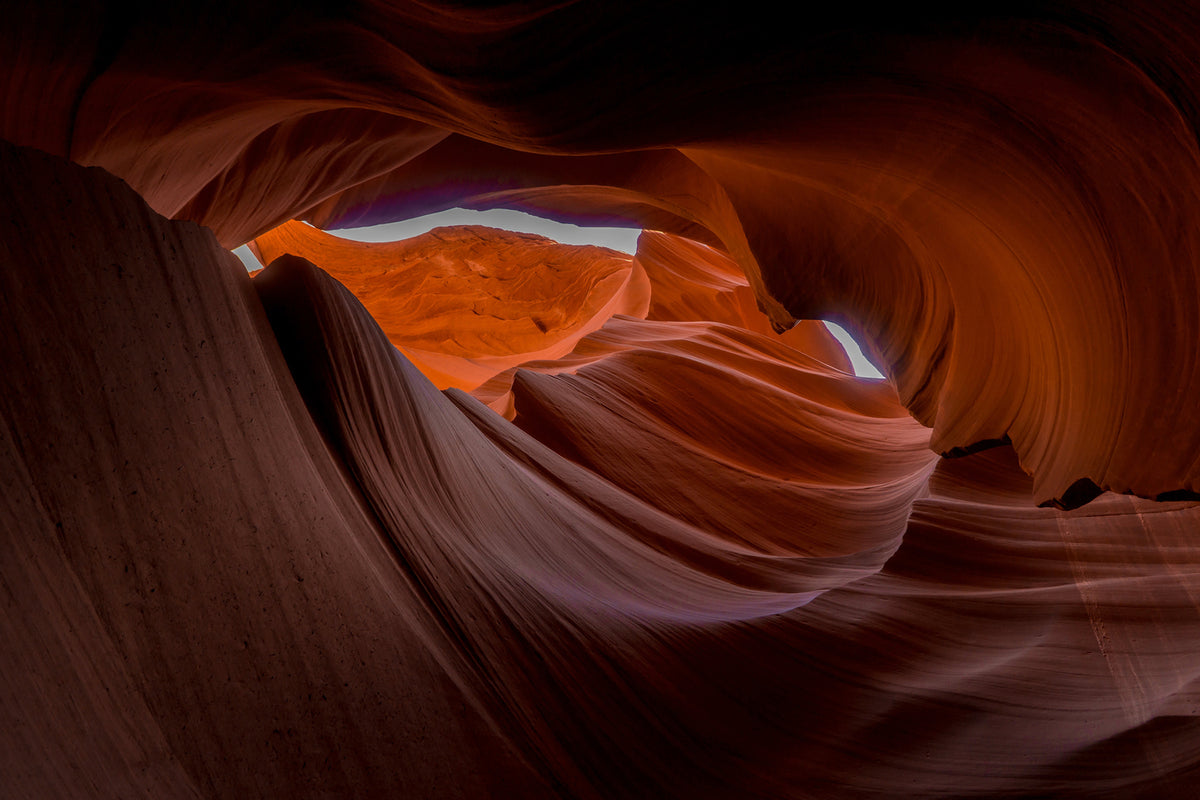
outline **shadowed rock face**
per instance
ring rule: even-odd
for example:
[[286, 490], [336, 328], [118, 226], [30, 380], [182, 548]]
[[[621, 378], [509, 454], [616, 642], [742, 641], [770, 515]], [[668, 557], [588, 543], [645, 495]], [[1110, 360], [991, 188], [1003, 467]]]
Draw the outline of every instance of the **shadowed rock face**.
[[[909, 6], [881, 17], [848, 7], [810, 12], [800, 25], [744, 12], [700, 15], [679, 4], [574, 3], [466, 9], [450, 4], [15, 7], [0, 34], [0, 568], [0, 795], [7, 797], [1193, 797], [1200, 778], [1200, 421], [1197, 411], [1200, 18], [1189, 4], [1154, 2], [1132, 10], [1081, 3], [984, 4], [954, 17]], [[402, 219], [454, 206], [523, 208], [562, 220], [644, 227], [635, 256], [476, 227], [442, 229], [403, 243], [359, 245], [318, 230]], [[888, 381], [857, 380], [818, 317], [858, 333]], [[251, 279], [226, 248], [250, 242], [270, 265]]]

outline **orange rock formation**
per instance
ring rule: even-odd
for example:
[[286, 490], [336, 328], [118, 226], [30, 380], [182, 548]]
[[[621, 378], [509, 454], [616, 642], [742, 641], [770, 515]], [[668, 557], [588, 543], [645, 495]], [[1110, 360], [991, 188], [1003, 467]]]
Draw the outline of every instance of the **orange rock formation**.
[[[0, 33], [0, 452], [0, 797], [1193, 798], [1200, 780], [1200, 389], [1200, 18], [1189, 3], [1159, 0], [1137, 6], [1069, 2], [807, 10], [799, 26], [742, 8], [707, 14], [673, 3], [173, 4], [15, 4]], [[636, 256], [479, 228], [442, 229], [403, 243], [360, 245], [318, 230], [389, 221], [452, 207], [520, 207], [562, 220], [643, 227]], [[861, 337], [888, 380], [859, 381], [818, 319], [833, 319]], [[250, 241], [269, 265], [252, 280], [227, 249]]]
[[440, 388], [473, 389], [499, 372], [530, 360], [557, 358], [570, 352], [579, 340], [615, 314], [645, 317], [651, 290], [642, 267], [624, 254], [598, 247], [584, 248], [561, 245], [537, 236], [476, 227], [442, 229], [396, 244], [371, 244], [343, 240], [295, 221], [255, 238], [254, 246], [262, 263], [270, 263], [283, 254], [298, 255], [318, 264], [359, 298], [397, 348]]

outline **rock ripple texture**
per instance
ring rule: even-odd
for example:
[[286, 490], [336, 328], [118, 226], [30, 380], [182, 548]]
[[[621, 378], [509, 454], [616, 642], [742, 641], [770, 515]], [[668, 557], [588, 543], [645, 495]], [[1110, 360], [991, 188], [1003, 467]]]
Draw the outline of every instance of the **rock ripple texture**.
[[[1195, 798], [1200, 781], [1200, 360], [1200, 18], [1192, 4], [1154, 1], [1131, 8], [1084, 2], [907, 6], [872, 15], [857, 7], [807, 8], [799, 25], [741, 7], [710, 14], [680, 3], [577, 2], [466, 7], [450, 3], [12, 4], [0, 35], [0, 797]], [[327, 232], [455, 207], [519, 207], [561, 220], [642, 227], [634, 256], [477, 227], [447, 228], [401, 243], [358, 245]], [[819, 318], [858, 333], [887, 379], [857, 380]], [[269, 265], [252, 279], [227, 249], [247, 242]]]

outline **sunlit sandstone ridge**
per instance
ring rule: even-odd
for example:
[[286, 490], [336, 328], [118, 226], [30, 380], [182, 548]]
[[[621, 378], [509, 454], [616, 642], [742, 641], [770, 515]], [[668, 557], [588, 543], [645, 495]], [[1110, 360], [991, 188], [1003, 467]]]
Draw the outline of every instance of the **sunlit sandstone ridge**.
[[[1200, 783], [1200, 415], [1200, 278], [1196, 218], [1200, 208], [1200, 17], [1189, 3], [976, 5], [967, 10], [815, 8], [791, 25], [743, 6], [712, 14], [673, 3], [457, 4], [15, 5], [0, 33], [0, 505], [0, 797], [1193, 798]], [[403, 243], [358, 245], [335, 231], [458, 207], [521, 207], [558, 220], [644, 228], [634, 257], [481, 228], [444, 229]], [[818, 320], [826, 317], [858, 334], [889, 380], [860, 381]], [[251, 241], [269, 266], [251, 279], [228, 249]]]
[[342, 239], [293, 221], [253, 240], [259, 260], [268, 264], [282, 254], [298, 255], [318, 264], [359, 298], [397, 348], [440, 388], [455, 387], [470, 390], [504, 370], [530, 360], [551, 359], [568, 354], [581, 337], [603, 325], [614, 313], [645, 317], [650, 299], [650, 286], [643, 269], [629, 257], [608, 249], [564, 246], [536, 236], [478, 227], [442, 228], [396, 244], [359, 243]]

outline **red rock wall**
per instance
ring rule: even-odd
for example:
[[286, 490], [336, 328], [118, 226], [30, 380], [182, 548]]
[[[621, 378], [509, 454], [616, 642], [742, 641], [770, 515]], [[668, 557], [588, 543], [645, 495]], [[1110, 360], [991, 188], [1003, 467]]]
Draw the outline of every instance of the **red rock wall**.
[[[6, 10], [0, 50], [0, 450], [0, 795], [16, 797], [1193, 797], [1200, 776], [1197, 396], [1200, 20], [1189, 3], [985, 5], [962, 10], [811, 8], [800, 26], [753, 13], [698, 14], [691, 5], [576, 3], [467, 10], [450, 4], [25, 5]], [[646, 227], [634, 258], [479, 229], [446, 231], [402, 244], [358, 245], [303, 227], [374, 223], [456, 206], [514, 206], [564, 219]], [[859, 381], [816, 318], [832, 318], [860, 335], [889, 380]], [[252, 240], [271, 265], [252, 280], [225, 248]]]

